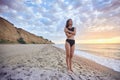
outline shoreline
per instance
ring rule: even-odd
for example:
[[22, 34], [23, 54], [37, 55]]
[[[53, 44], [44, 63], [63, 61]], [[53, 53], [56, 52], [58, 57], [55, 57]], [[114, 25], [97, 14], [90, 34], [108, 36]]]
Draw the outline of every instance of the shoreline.
[[[81, 57], [88, 59], [101, 65], [114, 70], [115, 71], [120, 72], [120, 63], [119, 65], [120, 61], [120, 60], [113, 59], [100, 56], [95, 55], [89, 52], [78, 50], [80, 49], [75, 49], [75, 50], [74, 54]], [[64, 50], [66, 49], [62, 47], [64, 46], [60, 44], [61, 45], [52, 45], [55, 46]]]
[[[120, 72], [120, 63], [119, 65], [120, 61], [120, 60], [117, 60], [108, 58], [95, 55], [92, 54], [87, 52], [82, 51], [78, 51], [76, 50], [77, 55], [85, 58], [97, 63], [98, 64], [99, 64], [106, 67], [118, 72]], [[80, 53], [80, 54], [79, 55], [79, 53]]]
[[108, 68], [93, 62], [84, 58], [76, 56], [76, 54], [73, 58], [73, 69], [74, 73], [70, 74], [67, 72], [66, 59], [65, 51], [63, 49], [56, 47], [52, 45], [46, 44], [38, 45], [34, 44], [26, 45], [16, 44], [18, 45], [0, 45], [0, 75], [0, 79], [5, 80], [11, 79], [18, 80], [16, 79], [25, 80], [37, 80], [35, 79], [44, 80], [48, 79], [55, 80], [53, 79], [62, 80], [100, 80], [119, 80], [120, 78], [120, 73], [114, 71]]
[[108, 70], [108, 74], [110, 70], [111, 74], [119, 74], [120, 77], [120, 72], [116, 71], [115, 71], [112, 69], [97, 63], [91, 60], [81, 57], [77, 55], [74, 55], [74, 62], [78, 62], [78, 64], [81, 64], [77, 61], [82, 61], [82, 63], [86, 65], [86, 63], [89, 67], [90, 66], [95, 69], [99, 71], [106, 71], [107, 72]]
[[[90, 67], [90, 69], [94, 71], [95, 70], [99, 72], [105, 72], [105, 74], [108, 74], [119, 77], [119, 79], [120, 79], [119, 75], [120, 77], [120, 72], [114, 70], [103, 65], [99, 64], [96, 62], [89, 59], [83, 57], [76, 54], [74, 54], [73, 59], [73, 64], [76, 63], [79, 65], [82, 65], [86, 67], [87, 65], [87, 68]], [[57, 48], [59, 48], [58, 46]], [[61, 48], [60, 47], [60, 49], [61, 49]], [[62, 50], [63, 50], [63, 49], [62, 48]], [[94, 73], [94, 72], [93, 71], [93, 73]], [[89, 74], [88, 73], [88, 75], [89, 75]]]

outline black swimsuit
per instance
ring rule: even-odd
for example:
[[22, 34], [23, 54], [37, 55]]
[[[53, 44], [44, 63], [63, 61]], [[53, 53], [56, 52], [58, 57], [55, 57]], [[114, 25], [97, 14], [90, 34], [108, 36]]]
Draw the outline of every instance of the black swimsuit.
[[[66, 39], [66, 41], [70, 44], [71, 48], [75, 43], [75, 40], [71, 39]], [[73, 31], [74, 31], [74, 27], [70, 28], [68, 28], [68, 30]]]

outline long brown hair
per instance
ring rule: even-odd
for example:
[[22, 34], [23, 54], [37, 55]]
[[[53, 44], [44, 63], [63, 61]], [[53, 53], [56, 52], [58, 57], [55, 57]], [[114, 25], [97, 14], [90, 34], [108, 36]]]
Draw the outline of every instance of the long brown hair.
[[66, 22], [66, 26], [64, 27], [68, 28], [69, 26], [69, 24], [68, 24], [70, 20], [71, 20], [73, 19], [68, 19]]

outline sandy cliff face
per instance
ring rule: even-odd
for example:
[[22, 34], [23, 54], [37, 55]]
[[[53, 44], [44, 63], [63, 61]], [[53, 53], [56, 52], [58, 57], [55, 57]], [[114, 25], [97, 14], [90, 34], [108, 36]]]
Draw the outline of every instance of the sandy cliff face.
[[18, 28], [14, 27], [14, 25], [8, 21], [0, 17], [0, 39], [1, 43], [21, 43], [18, 41], [21, 37], [25, 43], [44, 43], [42, 44], [48, 43], [52, 43], [52, 42], [48, 40], [41, 37], [35, 35], [20, 28]]

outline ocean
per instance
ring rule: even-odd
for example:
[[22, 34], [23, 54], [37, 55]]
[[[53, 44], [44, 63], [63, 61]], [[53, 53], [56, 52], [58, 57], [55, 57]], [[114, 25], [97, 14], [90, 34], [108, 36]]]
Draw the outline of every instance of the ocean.
[[[116, 71], [120, 72], [120, 44], [76, 44], [75, 47], [75, 54], [82, 57], [86, 58], [95, 62], [102, 65], [112, 69], [115, 71]], [[61, 48], [65, 50], [65, 48], [64, 44], [55, 44], [54, 46]]]

